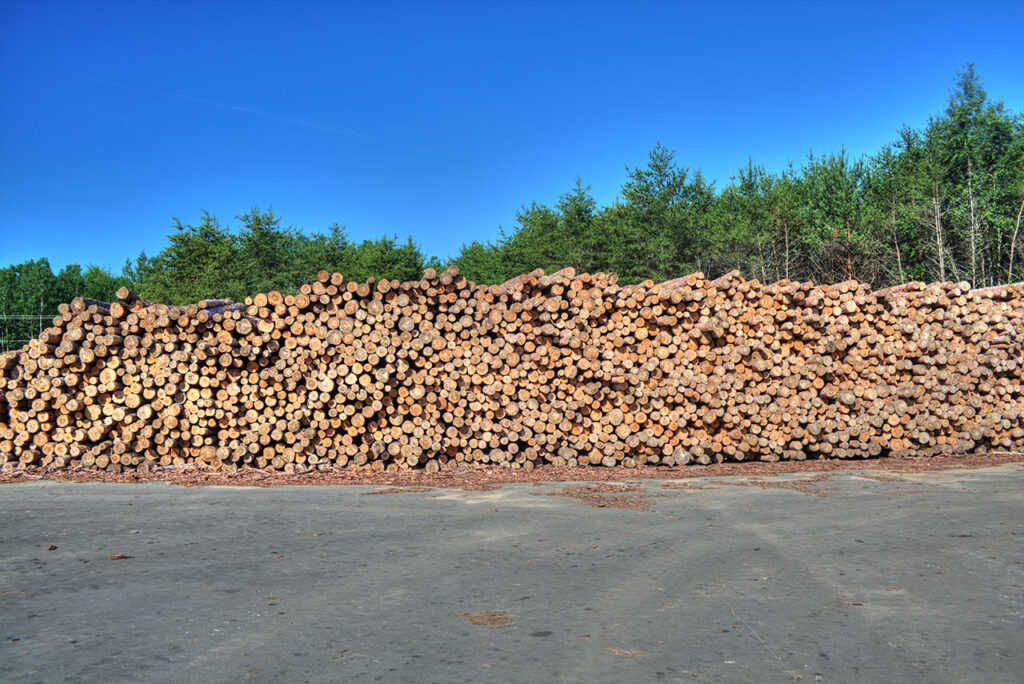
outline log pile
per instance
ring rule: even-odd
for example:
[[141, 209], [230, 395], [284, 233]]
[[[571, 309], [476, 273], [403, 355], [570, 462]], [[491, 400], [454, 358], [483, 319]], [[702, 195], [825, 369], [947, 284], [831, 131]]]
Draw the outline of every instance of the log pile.
[[710, 281], [699, 273], [658, 284], [618, 285], [615, 275], [533, 271], [496, 286], [475, 285], [452, 268], [439, 274], [429, 268], [420, 281], [352, 281], [324, 272], [294, 295], [271, 291], [246, 301], [206, 300], [184, 308], [150, 303], [123, 289], [114, 303], [77, 299], [62, 308], [52, 326], [18, 352], [0, 357], [0, 463], [6, 466], [84, 467], [114, 471], [186, 464], [285, 470], [352, 466], [382, 471], [418, 467], [433, 471], [479, 462], [530, 469], [539, 464], [625, 466], [759, 460], [925, 455], [1024, 448], [1024, 285], [973, 290], [965, 283], [913, 283], [876, 292], [855, 280], [826, 286], [786, 281], [765, 285], [732, 273]]

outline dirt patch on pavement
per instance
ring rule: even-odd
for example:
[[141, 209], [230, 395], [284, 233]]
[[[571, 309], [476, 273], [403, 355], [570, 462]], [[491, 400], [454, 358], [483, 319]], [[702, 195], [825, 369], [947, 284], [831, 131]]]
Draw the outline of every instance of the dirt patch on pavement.
[[819, 474], [811, 477], [798, 480], [766, 480], [762, 479], [750, 480], [738, 480], [728, 481], [724, 480], [715, 483], [734, 486], [746, 486], [762, 488], [775, 488], [792, 490], [822, 498], [826, 498], [830, 492], [837, 491], [837, 488], [825, 488], [815, 486], [816, 484], [827, 480], [840, 474], [836, 472]]
[[512, 617], [509, 613], [502, 611], [479, 611], [481, 612], [465, 613], [459, 615], [475, 626], [498, 627], [504, 627], [512, 625], [514, 621]]
[[660, 483], [659, 488], [673, 490], [698, 491], [714, 489], [714, 487], [709, 487], [685, 483], [668, 482], [670, 483]]
[[387, 488], [371, 492], [365, 492], [361, 495], [377, 495], [403, 493], [416, 492], [425, 492], [432, 491], [432, 487], [416, 486], [411, 486], [409, 487], [397, 487]]
[[500, 484], [526, 482], [586, 482], [631, 479], [664, 479], [671, 480], [730, 475], [739, 475], [756, 477], [792, 473], [819, 473], [869, 470], [896, 473], [917, 473], [926, 471], [983, 467], [1024, 461], [1023, 453], [981, 454], [937, 456], [926, 458], [884, 458], [876, 459], [722, 463], [717, 465], [668, 467], [648, 466], [628, 468], [539, 466], [532, 471], [477, 465], [431, 473], [421, 470], [407, 470], [394, 473], [379, 473], [367, 468], [312, 470], [290, 473], [248, 469], [228, 470], [197, 466], [172, 466], [160, 468], [148, 473], [112, 473], [81, 468], [52, 470], [34, 466], [0, 471], [0, 484], [46, 480], [68, 482], [116, 482], [125, 483], [162, 481], [183, 486], [255, 486], [353, 484], [362, 485], [484, 488]]
[[[861, 478], [884, 483], [895, 483], [906, 484], [909, 482], [905, 479], [900, 477], [888, 475], [872, 474], [864, 473], [857, 476]], [[919, 483], [911, 483], [915, 485]]]
[[[654, 507], [650, 497], [659, 495], [637, 496], [620, 496], [645, 490], [641, 486], [628, 484], [624, 485], [603, 483], [597, 484], [569, 487], [548, 492], [532, 492], [536, 496], [560, 496], [572, 498], [585, 505], [600, 508], [617, 508], [641, 511], [650, 511]], [[619, 496], [609, 496], [614, 493]]]
[[490, 482], [481, 482], [479, 483], [475, 483], [460, 485], [460, 488], [466, 491], [490, 491], [498, 489], [498, 485]]

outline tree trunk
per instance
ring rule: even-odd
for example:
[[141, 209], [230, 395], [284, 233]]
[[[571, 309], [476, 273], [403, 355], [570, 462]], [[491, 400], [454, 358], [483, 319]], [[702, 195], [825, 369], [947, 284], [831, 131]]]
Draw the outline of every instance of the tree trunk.
[[939, 282], [946, 282], [945, 267], [945, 258], [943, 234], [941, 220], [941, 207], [938, 183], [933, 183], [933, 196], [932, 198], [934, 222], [939, 270]]
[[973, 182], [972, 165], [970, 160], [968, 160], [968, 185], [970, 205], [970, 224], [971, 246], [971, 265], [972, 287], [977, 287], [977, 260], [976, 231], [977, 225], [975, 215], [975, 207], [973, 193]]
[[893, 199], [891, 203], [891, 227], [893, 235], [895, 252], [896, 256], [899, 276], [901, 284], [905, 282], [897, 233], [896, 232], [896, 208], [895, 199]]
[[1023, 199], [1017, 215], [1015, 227], [1012, 238], [1011, 243], [1010, 258], [1007, 278], [1007, 282], [1009, 283], [1014, 281], [1013, 274], [1013, 265], [1015, 248], [1023, 214], [1024, 214], [1024, 201]]
[[783, 223], [785, 246], [785, 280], [791, 280], [790, 267], [790, 261], [789, 226], [788, 221], [784, 221]]

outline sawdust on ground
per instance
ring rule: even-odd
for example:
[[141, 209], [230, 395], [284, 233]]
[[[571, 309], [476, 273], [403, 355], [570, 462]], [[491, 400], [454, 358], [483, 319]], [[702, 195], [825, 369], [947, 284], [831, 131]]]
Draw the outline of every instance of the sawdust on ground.
[[43, 480], [65, 482], [115, 482], [119, 483], [164, 482], [184, 486], [244, 486], [267, 487], [285, 485], [331, 485], [340, 484], [400, 487], [458, 487], [469, 490], [487, 490], [504, 483], [543, 482], [588, 482], [627, 479], [663, 479], [670, 480], [730, 475], [761, 477], [793, 473], [827, 473], [870, 470], [904, 474], [938, 470], [976, 468], [1024, 461], [1024, 452], [938, 456], [923, 458], [889, 458], [846, 460], [821, 460], [766, 462], [733, 462], [704, 466], [646, 466], [628, 468], [539, 466], [532, 471], [485, 465], [476, 465], [433, 473], [422, 470], [410, 470], [388, 473], [375, 472], [368, 468], [345, 468], [288, 473], [249, 469], [227, 470], [196, 466], [170, 466], [147, 473], [134, 472], [112, 473], [81, 468], [65, 469], [46, 469], [34, 466], [0, 471], [0, 484], [20, 483]]

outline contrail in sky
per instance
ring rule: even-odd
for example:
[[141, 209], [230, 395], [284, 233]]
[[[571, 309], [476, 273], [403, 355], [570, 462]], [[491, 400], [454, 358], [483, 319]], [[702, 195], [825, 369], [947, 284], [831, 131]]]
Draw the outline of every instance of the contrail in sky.
[[231, 104], [205, 98], [185, 94], [166, 92], [142, 86], [137, 86], [99, 78], [83, 74], [75, 74], [81, 78], [102, 84], [184, 101], [249, 114], [300, 127], [341, 137], [348, 137], [371, 141], [378, 141], [375, 137], [364, 134], [349, 128], [337, 127], [304, 118], [283, 116], [269, 112]]

